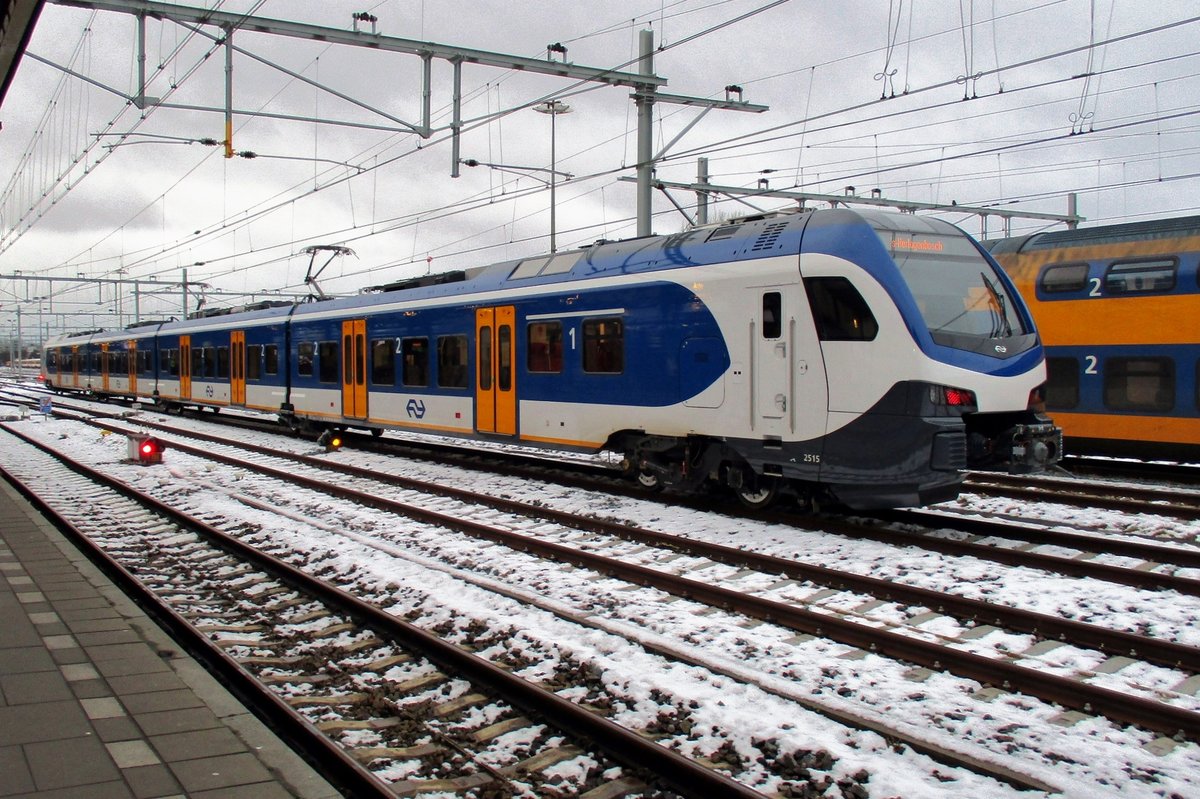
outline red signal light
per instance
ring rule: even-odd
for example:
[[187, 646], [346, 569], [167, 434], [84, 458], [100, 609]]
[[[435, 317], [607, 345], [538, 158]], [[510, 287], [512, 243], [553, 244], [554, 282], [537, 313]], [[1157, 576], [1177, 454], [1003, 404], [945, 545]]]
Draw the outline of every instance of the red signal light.
[[157, 438], [143, 434], [133, 434], [128, 437], [128, 455], [129, 459], [144, 465], [161, 463], [165, 447]]

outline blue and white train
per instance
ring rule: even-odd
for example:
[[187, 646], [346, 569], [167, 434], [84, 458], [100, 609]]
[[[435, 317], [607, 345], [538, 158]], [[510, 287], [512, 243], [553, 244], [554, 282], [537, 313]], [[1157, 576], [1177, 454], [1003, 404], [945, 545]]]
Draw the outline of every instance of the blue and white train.
[[728, 486], [751, 506], [767, 504], [783, 489], [807, 502], [865, 508], [920, 505], [954, 498], [967, 468], [1038, 471], [1060, 457], [1061, 433], [1042, 413], [1045, 356], [1029, 313], [1008, 278], [974, 240], [950, 224], [909, 215], [834, 209], [739, 220], [671, 235], [614, 242], [378, 287], [351, 298], [241, 309], [236, 312], [59, 338], [44, 348], [44, 380], [55, 389], [152, 398], [162, 407], [240, 407], [272, 412], [293, 427], [399, 429], [582, 451], [610, 450], [623, 455], [628, 471], [646, 485]]

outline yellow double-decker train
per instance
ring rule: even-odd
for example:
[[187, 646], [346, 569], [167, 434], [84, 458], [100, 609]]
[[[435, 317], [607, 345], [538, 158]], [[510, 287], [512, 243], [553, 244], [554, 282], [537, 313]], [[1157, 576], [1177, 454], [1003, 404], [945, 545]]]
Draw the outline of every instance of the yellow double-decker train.
[[1047, 411], [1063, 429], [1068, 453], [1129, 456], [1147, 459], [1200, 460], [1200, 216], [1187, 217], [1037, 234], [988, 242], [990, 252], [1010, 276], [1030, 308], [1046, 349], [1048, 373]]

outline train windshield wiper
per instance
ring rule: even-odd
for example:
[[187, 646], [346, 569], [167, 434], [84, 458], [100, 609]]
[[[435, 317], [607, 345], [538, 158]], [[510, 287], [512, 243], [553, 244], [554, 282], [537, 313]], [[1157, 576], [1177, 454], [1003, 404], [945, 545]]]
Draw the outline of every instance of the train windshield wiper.
[[985, 273], [980, 272], [980, 276], [997, 307], [999, 319], [998, 324], [993, 327], [993, 337], [998, 337], [1002, 335], [1005, 337], [1011, 337], [1013, 333], [1011, 324], [1007, 317], [1006, 299], [998, 290]]

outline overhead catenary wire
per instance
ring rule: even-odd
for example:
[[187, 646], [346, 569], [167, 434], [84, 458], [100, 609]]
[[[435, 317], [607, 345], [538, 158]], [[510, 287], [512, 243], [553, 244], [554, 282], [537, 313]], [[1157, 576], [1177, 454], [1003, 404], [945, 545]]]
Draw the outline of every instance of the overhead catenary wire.
[[[223, 235], [232, 231], [240, 227], [248, 226], [251, 220], [248, 218], [243, 219], [243, 212], [237, 211], [231, 215], [222, 220], [213, 227], [212, 231], [212, 235]], [[374, 157], [374, 163], [370, 164], [368, 169], [373, 175], [372, 180], [377, 180], [381, 170], [392, 163], [398, 163], [400, 159], [414, 155], [414, 151], [408, 151], [398, 156], [396, 160], [391, 160], [382, 158]], [[673, 155], [669, 160], [681, 161], [692, 156], [702, 154], [711, 155], [715, 157], [721, 157], [720, 151], [706, 149], [702, 146], [696, 148], [691, 152]], [[380, 225], [374, 213], [371, 216], [371, 226], [377, 234], [382, 234], [394, 230], [403, 228], [389, 227], [387, 223]], [[298, 197], [294, 197], [283, 201], [280, 207], [286, 207], [290, 206], [294, 207], [294, 203], [298, 202], [305, 197], [312, 195], [307, 193]], [[1025, 146], [1032, 147], [1043, 146], [1036, 142], [1031, 142]], [[143, 265], [148, 267], [155, 268], [152, 261], [146, 261]], [[886, 120], [891, 118], [891, 114], [883, 114], [879, 119]], [[347, 176], [344, 176], [336, 181], [340, 183], [351, 179]], [[186, 241], [182, 241], [179, 246], [187, 246], [192, 242]], [[807, 113], [804, 116], [804, 120], [807, 124], [810, 120]], [[594, 180], [603, 180], [603, 173], [599, 173], [600, 177], [594, 178]], [[996, 72], [998, 75], [1001, 67], [997, 66]], [[584, 179], [582, 178], [576, 184], [582, 184]], [[253, 247], [247, 252], [252, 252], [256, 251]], [[529, 193], [535, 193], [537, 189], [533, 189]], [[673, 42], [673, 46], [677, 46], [678, 42]], [[432, 146], [434, 142], [425, 146]], [[136, 262], [132, 266], [139, 266]], [[514, 204], [514, 213], [517, 208]], [[964, 154], [963, 158], [969, 157]], [[259, 250], [263, 249], [260, 244]], [[235, 255], [230, 257], [236, 257], [236, 252]], [[323, 186], [322, 189], [327, 188]]]

